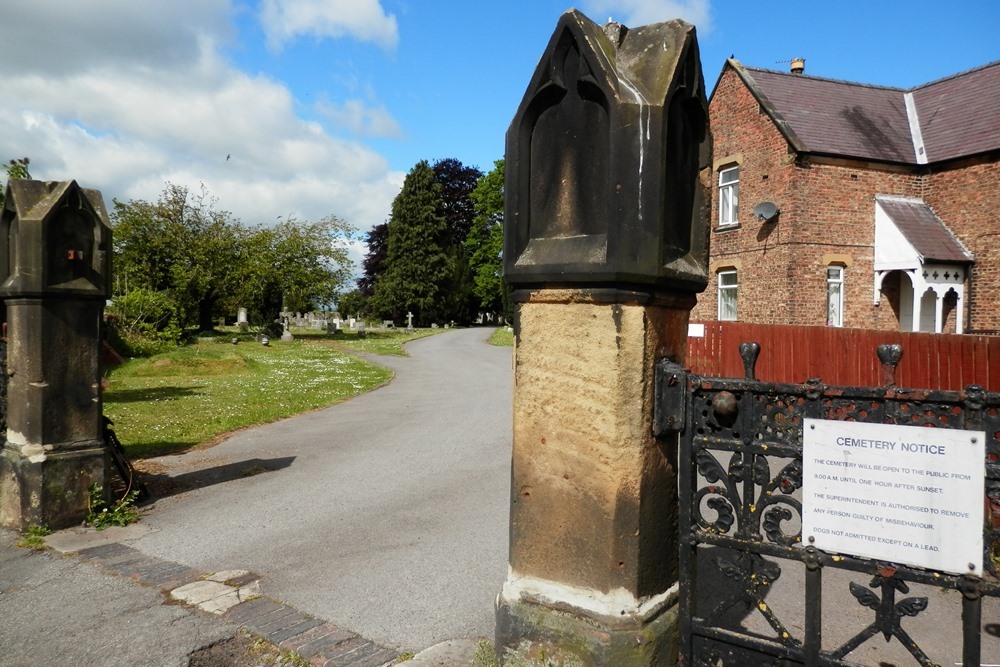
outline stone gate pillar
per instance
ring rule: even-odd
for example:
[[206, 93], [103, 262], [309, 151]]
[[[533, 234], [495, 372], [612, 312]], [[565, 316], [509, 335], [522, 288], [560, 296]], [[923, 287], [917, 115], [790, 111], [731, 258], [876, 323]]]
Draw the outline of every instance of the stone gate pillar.
[[96, 483], [107, 489], [108, 455], [103, 438], [100, 384], [100, 330], [104, 305], [109, 294], [111, 233], [100, 192], [80, 188], [75, 181], [57, 182], [10, 180], [0, 224], [0, 292], [7, 309], [7, 430], [0, 463], [0, 525], [20, 530], [31, 524], [60, 528], [81, 523], [88, 509], [89, 487]]
[[664, 665], [676, 662], [677, 543], [676, 436], [656, 438], [653, 431], [653, 365], [663, 357], [683, 362], [689, 312], [707, 281], [708, 173], [710, 154], [707, 108], [694, 28], [677, 20], [630, 30], [615, 22], [601, 27], [574, 10], [562, 15], [507, 134], [504, 271], [517, 303], [509, 574], [497, 601], [496, 650], [505, 658], [515, 651], [540, 661], [543, 655], [588, 665]]

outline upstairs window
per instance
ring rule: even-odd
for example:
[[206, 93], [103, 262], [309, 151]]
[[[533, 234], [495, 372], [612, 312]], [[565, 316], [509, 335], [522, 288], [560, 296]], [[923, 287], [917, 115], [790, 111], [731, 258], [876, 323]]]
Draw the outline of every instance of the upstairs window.
[[832, 265], [827, 268], [827, 312], [826, 323], [828, 326], [843, 327], [844, 287], [844, 267], [840, 266]]
[[736, 270], [727, 270], [718, 272], [718, 320], [723, 321], [737, 321], [737, 303], [738, 283]]
[[719, 171], [719, 227], [738, 225], [739, 177], [740, 166], [736, 166], [729, 168]]

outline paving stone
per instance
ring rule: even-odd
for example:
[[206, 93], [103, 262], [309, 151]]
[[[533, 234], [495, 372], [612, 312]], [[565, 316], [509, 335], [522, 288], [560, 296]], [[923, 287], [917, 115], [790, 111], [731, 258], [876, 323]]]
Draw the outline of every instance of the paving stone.
[[385, 648], [370, 641], [357, 649], [343, 656], [343, 660], [342, 664], [346, 666], [353, 667], [382, 651]]
[[463, 665], [468, 666], [473, 664], [480, 639], [457, 639], [443, 642], [422, 651], [406, 663], [406, 667], [450, 667]]
[[260, 617], [284, 608], [283, 606], [265, 598], [257, 598], [259, 599], [249, 601], [242, 603], [228, 612], [227, 617], [232, 621], [238, 624], [245, 624], [251, 622]]
[[197, 605], [203, 602], [231, 593], [235, 594], [235, 590], [221, 583], [210, 581], [196, 581], [173, 590], [170, 593], [170, 597], [190, 604]]
[[[350, 638], [324, 644], [311, 645], [302, 647], [298, 652], [301, 656], [308, 659], [315, 664], [325, 665], [330, 658], [335, 654], [340, 654], [345, 650], [348, 652], [355, 649], [368, 641], [363, 638], [355, 635]], [[317, 658], [314, 662], [313, 658]]]
[[232, 586], [240, 587], [260, 580], [261, 576], [255, 573], [243, 570], [231, 570], [233, 571], [220, 572], [208, 577], [212, 580], [222, 582]]
[[285, 649], [295, 651], [304, 657], [308, 657], [302, 652], [307, 652], [311, 656], [321, 651], [327, 646], [331, 646], [355, 637], [355, 634], [327, 623], [324, 624], [281, 642], [280, 646]]
[[398, 657], [398, 652], [391, 649], [376, 646], [378, 650], [374, 653], [348, 663], [348, 667], [380, 667], [394, 660]]
[[166, 562], [156, 558], [150, 557], [144, 557], [137, 560], [129, 561], [127, 567], [117, 567], [118, 571], [122, 574], [129, 577], [134, 578], [144, 579], [144, 572], [152, 571], [163, 566]]
[[152, 563], [145, 567], [140, 568], [137, 573], [141, 580], [145, 581], [149, 581], [160, 573], [169, 570], [175, 569], [179, 566], [174, 563], [157, 559], [156, 562]]
[[202, 575], [200, 571], [186, 566], [171, 563], [163, 568], [146, 574], [146, 581], [151, 584], [155, 585], [168, 590], [178, 587], [183, 584], [198, 580]]
[[215, 614], [220, 615], [232, 608], [240, 603], [240, 598], [238, 589], [227, 587], [228, 592], [216, 597], [197, 604], [198, 607], [204, 611]]
[[366, 639], [359, 637], [356, 643], [351, 640], [335, 647], [325, 655], [328, 659], [324, 667], [344, 667], [352, 661], [373, 653], [381, 647], [376, 647], [373, 643]]
[[132, 557], [124, 556], [120, 559], [113, 559], [109, 561], [102, 561], [100, 564], [103, 568], [117, 574], [128, 575], [137, 564], [145, 561], [145, 557], [137, 552]]
[[306, 619], [288, 628], [265, 635], [269, 641], [275, 644], [279, 644], [285, 640], [296, 636], [310, 629], [324, 624], [322, 620], [316, 619]]
[[243, 570], [226, 570], [208, 574], [205, 577], [206, 580], [214, 581], [222, 583], [226, 583], [231, 579], [243, 576], [250, 574], [249, 571]]
[[305, 618], [299, 611], [281, 605], [280, 609], [261, 617], [253, 619], [245, 624], [259, 634], [266, 634], [273, 631], [279, 630], [294, 624], [295, 621], [287, 622], [290, 618], [300, 617], [299, 621]]
[[85, 549], [77, 552], [78, 557], [87, 560], [100, 560], [112, 558], [127, 553], [133, 553], [135, 550], [128, 546], [117, 543], [110, 543]]

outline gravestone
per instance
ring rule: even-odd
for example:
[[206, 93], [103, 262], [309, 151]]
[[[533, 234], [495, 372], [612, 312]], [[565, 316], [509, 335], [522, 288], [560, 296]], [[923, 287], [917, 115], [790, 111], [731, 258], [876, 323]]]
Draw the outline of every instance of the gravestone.
[[653, 428], [654, 365], [661, 358], [683, 364], [689, 312], [707, 282], [707, 242], [711, 147], [706, 100], [694, 28], [678, 20], [630, 29], [614, 22], [601, 27], [573, 9], [561, 17], [507, 132], [503, 270], [515, 307], [514, 424], [508, 577], [497, 599], [496, 647], [500, 654], [545, 654], [555, 663], [620, 667], [675, 664], [677, 655], [677, 481], [673, 455], [679, 445], [676, 434], [656, 437]]
[[0, 525], [20, 530], [31, 524], [60, 528], [80, 524], [87, 512], [91, 485], [101, 486], [108, 498], [109, 448], [104, 439], [101, 389], [100, 330], [104, 305], [110, 294], [111, 229], [100, 192], [81, 188], [75, 181], [55, 182], [9, 180], [0, 225], [0, 294], [7, 308], [7, 367], [10, 375], [7, 390], [7, 435], [0, 461]]
[[413, 320], [413, 316], [412, 312], [408, 312], [406, 318], [407, 316], [407, 330], [411, 331], [414, 329], [412, 321]]
[[244, 307], [240, 307], [238, 310], [237, 321], [237, 326], [240, 331], [246, 333], [249, 329], [249, 324], [247, 316], [247, 309]]

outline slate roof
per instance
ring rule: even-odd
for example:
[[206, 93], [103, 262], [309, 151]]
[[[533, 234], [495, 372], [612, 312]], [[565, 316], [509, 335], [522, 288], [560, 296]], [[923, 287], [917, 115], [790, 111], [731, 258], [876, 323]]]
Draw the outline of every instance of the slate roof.
[[933, 261], [952, 263], [970, 263], [974, 260], [972, 255], [927, 204], [920, 200], [895, 197], [880, 196], [875, 198], [907, 240], [923, 258], [924, 262]]
[[[748, 67], [731, 58], [725, 67], [733, 67], [797, 151], [904, 164], [932, 163], [1000, 149], [1000, 61], [911, 89], [883, 87]], [[912, 126], [906, 108], [906, 96], [911, 97], [917, 123]], [[922, 144], [926, 161], [916, 151]]]
[[965, 156], [1000, 147], [1000, 61], [919, 87], [912, 90], [918, 111], [919, 122], [929, 161], [934, 162]]

